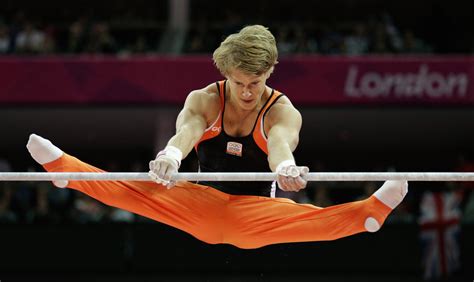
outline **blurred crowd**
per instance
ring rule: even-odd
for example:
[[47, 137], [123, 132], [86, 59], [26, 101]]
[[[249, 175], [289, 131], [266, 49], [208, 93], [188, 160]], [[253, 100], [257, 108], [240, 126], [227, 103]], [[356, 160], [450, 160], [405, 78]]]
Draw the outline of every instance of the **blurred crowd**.
[[110, 23], [103, 21], [90, 22], [85, 18], [78, 19], [70, 23], [66, 31], [63, 27], [48, 23], [43, 23], [33, 22], [23, 18], [20, 12], [18, 20], [11, 23], [0, 21], [0, 54], [30, 55], [61, 54], [116, 54], [121, 51], [128, 50], [137, 53], [145, 52], [148, 48], [140, 45], [143, 37], [139, 37], [136, 42], [129, 42], [127, 37], [122, 40], [117, 40], [110, 30]]
[[[88, 196], [74, 190], [57, 188], [49, 182], [0, 182], [0, 223], [51, 223], [55, 224], [66, 223], [147, 222], [151, 220], [126, 211], [107, 206]], [[300, 203], [312, 204], [317, 206], [324, 207], [365, 199], [374, 193], [380, 186], [382, 182], [309, 182], [307, 188], [297, 193], [291, 192], [285, 192], [278, 189], [276, 196], [288, 198]], [[474, 222], [474, 192], [474, 185], [471, 181], [467, 183], [457, 182], [433, 182], [427, 183], [411, 182], [409, 186], [410, 192], [407, 197], [389, 218], [389, 222], [415, 223], [420, 213], [420, 202], [424, 192], [431, 191], [448, 193], [452, 192], [460, 195], [461, 199], [459, 204], [463, 214], [463, 221]], [[129, 167], [125, 167], [117, 162], [111, 162], [107, 167], [107, 171], [122, 171], [143, 172], [147, 169], [140, 163], [136, 162]], [[464, 161], [457, 167], [452, 170], [457, 171], [474, 172], [474, 161]], [[0, 159], [0, 172], [8, 172], [12, 170], [10, 163], [4, 159]], [[311, 167], [311, 171], [327, 171], [322, 163], [318, 162]], [[26, 171], [33, 172], [37, 170], [30, 166]]]
[[[156, 54], [166, 52], [185, 54], [194, 54], [211, 53], [225, 36], [238, 30], [245, 25], [254, 23], [231, 11], [226, 11], [226, 17], [221, 21], [215, 22], [204, 19], [196, 19], [186, 28], [180, 45], [173, 44], [174, 50], [163, 50], [160, 46], [169, 37], [165, 36], [166, 24], [162, 21], [132, 19], [124, 20], [109, 19], [100, 20], [84, 15], [62, 23], [48, 22], [48, 20], [32, 20], [20, 11], [10, 18], [0, 16], [0, 54], [18, 54], [22, 55], [43, 54], [113, 54], [117, 55], [138, 54]], [[399, 27], [388, 13], [361, 20], [344, 20], [329, 23], [309, 21], [301, 22], [292, 21], [271, 23], [257, 22], [268, 26], [276, 37], [280, 54], [285, 55], [292, 54], [353, 55], [376, 54], [424, 54], [436, 52], [436, 46], [421, 37], [412, 29]]]
[[[280, 55], [299, 54], [344, 55], [383, 54], [428, 54], [434, 52], [433, 46], [421, 38], [411, 29], [401, 29], [394, 22], [389, 14], [383, 14], [358, 21], [350, 20], [327, 23], [318, 23], [311, 21], [301, 22], [293, 21], [277, 24], [268, 25], [270, 29], [275, 35]], [[245, 20], [235, 13], [228, 12], [227, 20], [223, 24], [215, 25], [209, 25], [204, 19], [198, 22], [190, 29], [185, 49], [185, 53], [201, 53], [212, 52], [224, 36], [236, 31], [240, 27], [245, 24]]]

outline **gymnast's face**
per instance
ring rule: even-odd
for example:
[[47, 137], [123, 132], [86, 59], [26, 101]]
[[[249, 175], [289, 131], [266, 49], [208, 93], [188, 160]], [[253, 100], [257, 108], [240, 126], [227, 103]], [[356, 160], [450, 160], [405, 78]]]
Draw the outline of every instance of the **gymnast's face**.
[[235, 105], [244, 110], [254, 110], [258, 106], [262, 96], [266, 89], [266, 82], [271, 72], [269, 71], [261, 75], [249, 74], [242, 71], [238, 69], [234, 69], [226, 76], [229, 82], [231, 100]]

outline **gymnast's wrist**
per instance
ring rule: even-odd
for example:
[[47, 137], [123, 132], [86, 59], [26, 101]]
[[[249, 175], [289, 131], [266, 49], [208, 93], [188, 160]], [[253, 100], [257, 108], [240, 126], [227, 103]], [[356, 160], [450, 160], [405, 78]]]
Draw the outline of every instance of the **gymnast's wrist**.
[[178, 167], [180, 166], [183, 154], [181, 150], [178, 148], [174, 146], [169, 145], [167, 146], [157, 154], [156, 159], [160, 158], [161, 157], [165, 157], [170, 158], [176, 161]]
[[292, 159], [287, 159], [289, 160], [285, 160], [279, 163], [276, 168], [275, 172], [277, 172], [277, 173], [283, 169], [285, 167], [292, 166], [296, 166], [296, 164], [294, 160]]

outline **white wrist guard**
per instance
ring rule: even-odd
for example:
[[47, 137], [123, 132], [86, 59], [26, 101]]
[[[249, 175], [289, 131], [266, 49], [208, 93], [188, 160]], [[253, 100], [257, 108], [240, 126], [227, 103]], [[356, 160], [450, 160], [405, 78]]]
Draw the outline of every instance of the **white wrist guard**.
[[277, 166], [276, 173], [281, 176], [289, 177], [293, 177], [294, 178], [300, 176], [301, 172], [300, 171], [296, 165], [294, 160], [286, 160], [284, 161], [283, 161]]
[[292, 165], [296, 166], [296, 164], [294, 160], [289, 159], [284, 161], [280, 162], [276, 168], [276, 173], [277, 173], [283, 169], [281, 168]]
[[166, 149], [161, 150], [157, 155], [156, 159], [157, 159], [161, 156], [165, 156], [174, 159], [177, 163], [178, 168], [180, 166], [183, 154], [182, 154], [181, 150], [176, 147], [172, 146], [168, 146], [164, 148]]

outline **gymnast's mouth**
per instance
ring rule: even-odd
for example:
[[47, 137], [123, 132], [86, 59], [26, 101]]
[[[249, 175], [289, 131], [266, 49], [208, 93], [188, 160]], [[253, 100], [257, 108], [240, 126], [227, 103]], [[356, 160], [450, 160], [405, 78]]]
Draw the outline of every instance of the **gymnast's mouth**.
[[253, 103], [254, 103], [255, 99], [246, 100], [242, 99], [240, 100], [245, 104], [249, 105]]

